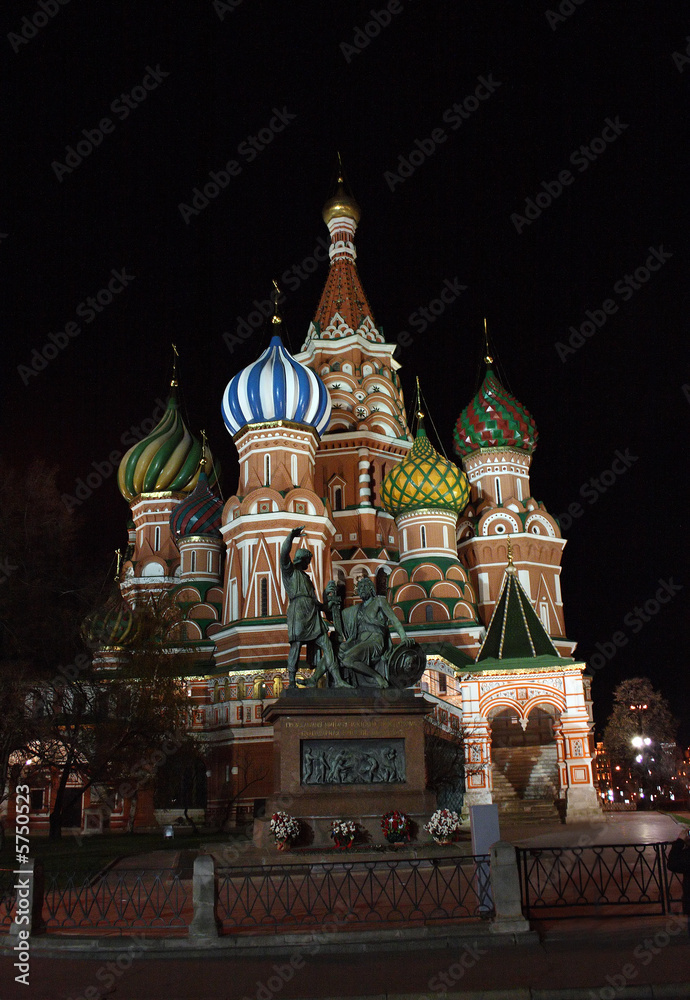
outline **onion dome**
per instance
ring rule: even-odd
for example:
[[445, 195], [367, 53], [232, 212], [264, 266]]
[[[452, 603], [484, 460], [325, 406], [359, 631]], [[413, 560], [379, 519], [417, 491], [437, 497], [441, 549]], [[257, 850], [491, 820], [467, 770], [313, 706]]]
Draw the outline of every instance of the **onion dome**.
[[133, 611], [122, 597], [118, 585], [103, 606], [92, 613], [84, 619], [81, 629], [81, 636], [88, 645], [110, 646], [119, 646], [126, 645], [134, 639], [137, 630], [135, 624]]
[[385, 477], [381, 489], [381, 500], [386, 510], [394, 516], [414, 510], [434, 508], [460, 513], [468, 502], [470, 490], [465, 474], [436, 451], [427, 437], [421, 421], [410, 454]]
[[331, 413], [331, 402], [329, 394], [321, 379], [310, 369], [296, 361], [285, 348], [280, 337], [274, 334], [268, 347], [257, 360], [234, 377], [226, 386], [221, 407], [224, 421], [230, 434], [234, 435], [249, 424], [281, 420], [313, 427], [320, 436], [329, 424]]
[[361, 215], [359, 206], [355, 200], [345, 192], [342, 176], [338, 177], [338, 186], [335, 195], [326, 202], [323, 208], [322, 215], [324, 222], [328, 225], [335, 218], [349, 218], [353, 220], [356, 226], [359, 223]]
[[[118, 473], [118, 484], [120, 491], [128, 502], [140, 494], [162, 492], [191, 492], [199, 480], [202, 443], [189, 432], [179, 412], [176, 396], [174, 390], [169, 397], [164, 415], [151, 433], [128, 450], [121, 461]], [[210, 454], [205, 465], [212, 468], [212, 482], [218, 480]]]
[[169, 521], [171, 530], [176, 540], [180, 538], [195, 535], [207, 535], [220, 537], [220, 529], [223, 504], [219, 498], [210, 490], [206, 474], [202, 470], [196, 488], [176, 506], [171, 515]]
[[483, 382], [478, 393], [458, 418], [454, 432], [454, 450], [459, 456], [463, 457], [481, 448], [491, 447], [520, 449], [531, 454], [536, 448], [538, 434], [534, 420], [529, 411], [504, 388], [489, 366]]

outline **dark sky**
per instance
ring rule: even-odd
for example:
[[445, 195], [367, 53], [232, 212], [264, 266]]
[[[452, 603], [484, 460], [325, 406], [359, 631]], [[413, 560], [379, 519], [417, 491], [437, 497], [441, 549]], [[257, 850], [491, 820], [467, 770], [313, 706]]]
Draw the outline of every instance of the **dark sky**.
[[[319, 212], [334, 186], [336, 149], [363, 214], [357, 237], [360, 271], [377, 320], [391, 341], [407, 330], [413, 342], [398, 351], [409, 408], [418, 374], [442, 443], [450, 453], [453, 422], [479, 386], [484, 314], [503, 382], [532, 411], [541, 434], [531, 476], [533, 492], [558, 517], [575, 504], [562, 576], [567, 630], [585, 657], [600, 652], [594, 688], [599, 720], [607, 715], [612, 687], [624, 678], [646, 673], [671, 701], [690, 740], [687, 656], [687, 432], [690, 402], [686, 339], [688, 304], [688, 129], [690, 62], [685, 57], [690, 18], [682, 6], [624, 2], [538, 3], [401, 0], [395, 3], [178, 0], [109, 4], [26, 0], [5, 3], [0, 14], [3, 71], [0, 226], [5, 343], [4, 448], [11, 461], [36, 453], [59, 465], [64, 493], [123, 447], [121, 436], [151, 415], [169, 380], [172, 341], [178, 345], [184, 411], [193, 430], [203, 426], [224, 469], [224, 495], [235, 490], [234, 449], [220, 419], [221, 392], [231, 376], [259, 354], [266, 341], [261, 330], [230, 353], [222, 337], [268, 296], [274, 276], [288, 292], [283, 310], [292, 350], [299, 350], [325, 280], [326, 267], [295, 273], [327, 234]], [[122, 544], [128, 511], [111, 474], [81, 505], [84, 544], [105, 573], [115, 547]], [[448, 283], [467, 286], [425, 330], [418, 315]], [[225, 186], [194, 214], [179, 208], [233, 160]], [[108, 286], [113, 271], [132, 276], [99, 314], [79, 305]], [[47, 345], [50, 361], [30, 375], [30, 364]], [[71, 321], [80, 329], [71, 339], [63, 331]]]

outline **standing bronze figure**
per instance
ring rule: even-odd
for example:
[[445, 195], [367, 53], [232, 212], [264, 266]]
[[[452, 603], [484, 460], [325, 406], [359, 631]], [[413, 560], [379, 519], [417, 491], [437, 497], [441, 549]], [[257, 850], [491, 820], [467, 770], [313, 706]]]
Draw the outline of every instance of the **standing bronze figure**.
[[[312, 559], [311, 551], [299, 547], [291, 560], [290, 553], [294, 539], [303, 535], [304, 527], [293, 528], [281, 547], [280, 563], [283, 582], [288, 599], [287, 620], [289, 650], [287, 663], [290, 688], [296, 688], [296, 672], [302, 645], [307, 644], [307, 660], [310, 666], [317, 668], [309, 683], [313, 686], [321, 675], [327, 671], [334, 687], [349, 687], [340, 674], [325, 623], [320, 613], [328, 609], [319, 601], [312, 581], [306, 571]], [[320, 655], [318, 665], [313, 662], [316, 649]]]

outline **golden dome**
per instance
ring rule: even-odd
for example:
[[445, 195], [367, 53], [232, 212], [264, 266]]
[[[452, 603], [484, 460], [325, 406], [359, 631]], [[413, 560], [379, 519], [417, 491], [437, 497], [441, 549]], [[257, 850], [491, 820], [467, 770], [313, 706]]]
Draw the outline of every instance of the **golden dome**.
[[342, 176], [338, 180], [338, 186], [335, 195], [326, 202], [323, 209], [322, 215], [324, 222], [328, 225], [332, 219], [339, 217], [344, 217], [353, 219], [356, 226], [359, 222], [361, 213], [359, 206], [355, 200], [345, 192]]
[[465, 508], [469, 499], [470, 490], [466, 475], [453, 464], [438, 454], [429, 441], [420, 420], [417, 435], [409, 455], [386, 476], [381, 486], [381, 501], [385, 509], [395, 517], [408, 511], [434, 508], [459, 513]]

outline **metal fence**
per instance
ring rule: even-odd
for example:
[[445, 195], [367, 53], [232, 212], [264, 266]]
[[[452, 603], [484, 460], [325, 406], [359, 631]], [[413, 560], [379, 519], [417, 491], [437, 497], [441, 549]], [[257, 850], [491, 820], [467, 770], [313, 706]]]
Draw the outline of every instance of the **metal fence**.
[[82, 877], [46, 872], [43, 902], [43, 917], [48, 931], [61, 931], [75, 929], [106, 929], [127, 932], [140, 929], [150, 930], [160, 928], [172, 933], [177, 927], [184, 933], [191, 918], [192, 901], [191, 894], [174, 869], [136, 870], [112, 871], [96, 878]]
[[556, 917], [603, 915], [612, 907], [616, 913], [664, 914], [681, 909], [682, 885], [680, 875], [669, 872], [665, 861], [670, 843], [598, 845], [581, 847], [527, 848], [517, 849], [523, 908], [526, 917]]
[[237, 933], [245, 930], [274, 932], [297, 928], [303, 930], [326, 925], [332, 930], [360, 929], [366, 927], [413, 925], [490, 917], [493, 909], [489, 881], [489, 856], [431, 859], [400, 859], [280, 865], [223, 870], [218, 877], [218, 915], [225, 933]]

